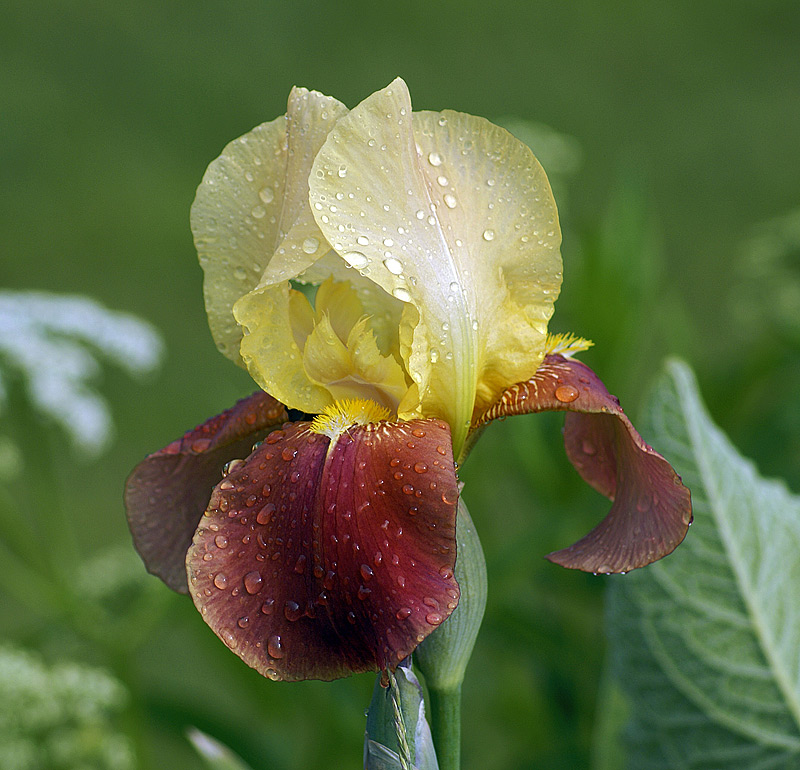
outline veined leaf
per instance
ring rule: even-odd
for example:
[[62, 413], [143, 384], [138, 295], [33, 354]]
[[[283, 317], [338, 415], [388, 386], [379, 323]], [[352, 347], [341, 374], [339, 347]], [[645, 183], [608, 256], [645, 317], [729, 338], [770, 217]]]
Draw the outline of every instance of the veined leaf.
[[800, 767], [800, 498], [792, 495], [783, 483], [761, 478], [752, 463], [742, 458], [710, 418], [699, 397], [692, 372], [683, 363], [671, 362], [652, 396], [644, 433], [673, 464], [692, 491], [695, 521], [683, 544], [669, 557], [645, 569], [612, 580], [608, 596], [608, 622], [613, 673], [622, 684], [633, 706], [626, 734], [629, 768], [639, 770], [787, 770]]

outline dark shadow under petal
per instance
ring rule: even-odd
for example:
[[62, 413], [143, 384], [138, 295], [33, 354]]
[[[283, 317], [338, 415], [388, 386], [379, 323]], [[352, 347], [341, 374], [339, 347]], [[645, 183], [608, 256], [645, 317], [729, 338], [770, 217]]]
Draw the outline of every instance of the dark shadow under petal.
[[416, 420], [351, 427], [334, 441], [310, 431], [307, 423], [289, 424], [269, 435], [261, 446], [215, 488], [187, 558], [192, 598], [209, 626], [246, 663], [273, 680], [332, 679], [361, 671], [393, 668], [450, 615], [460, 598], [453, 572], [456, 553], [455, 522], [458, 493], [448, 425], [436, 420]]
[[558, 355], [548, 355], [532, 379], [508, 388], [499, 401], [479, 420], [481, 424], [497, 417], [551, 410], [567, 411], [564, 434], [567, 455], [585, 481], [614, 502], [603, 522], [572, 546], [548, 555], [548, 559], [563, 566], [592, 572], [617, 573], [644, 566], [671, 553], [684, 538], [691, 522], [691, 495], [667, 460], [645, 443], [622, 410], [617, 399], [610, 394], [594, 372], [581, 362]]
[[220, 480], [224, 466], [231, 460], [246, 457], [252, 452], [254, 442], [263, 437], [270, 428], [285, 421], [288, 415], [282, 405], [263, 391], [259, 391], [192, 430], [160, 451], [150, 455], [136, 466], [126, 481], [124, 499], [129, 525], [135, 545], [149, 572], [159, 577], [173, 590], [188, 594], [185, 562], [186, 554], [199, 521], [208, 504], [212, 489]]

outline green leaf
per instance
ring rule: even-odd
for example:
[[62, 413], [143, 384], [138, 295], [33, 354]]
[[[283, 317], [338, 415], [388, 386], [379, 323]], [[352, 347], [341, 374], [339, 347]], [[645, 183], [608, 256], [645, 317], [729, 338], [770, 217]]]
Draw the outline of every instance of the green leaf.
[[249, 766], [230, 749], [220, 742], [196, 728], [190, 728], [187, 732], [187, 737], [210, 770], [250, 770]]
[[683, 544], [671, 556], [645, 569], [612, 580], [608, 596], [608, 622], [613, 672], [631, 701], [631, 716], [626, 733], [629, 767], [638, 770], [717, 770], [785, 770], [800, 767], [800, 502], [782, 483], [760, 478], [751, 462], [741, 458], [724, 434], [713, 423], [699, 397], [694, 376], [686, 364], [670, 362], [651, 399], [645, 435], [672, 462], [693, 494], [695, 522]]

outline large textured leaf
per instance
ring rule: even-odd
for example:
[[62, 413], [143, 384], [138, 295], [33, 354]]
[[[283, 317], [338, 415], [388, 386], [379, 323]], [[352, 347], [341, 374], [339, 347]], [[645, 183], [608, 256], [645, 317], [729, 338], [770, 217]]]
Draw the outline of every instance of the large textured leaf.
[[693, 375], [685, 365], [673, 361], [658, 384], [651, 401], [647, 434], [672, 463], [692, 492], [696, 520], [683, 545], [663, 561], [632, 574], [614, 579], [609, 595], [609, 628], [613, 670], [631, 701], [631, 718], [626, 733], [629, 767], [639, 770], [715, 770], [785, 770], [800, 767], [800, 501], [781, 483], [760, 478], [752, 464], [739, 456], [722, 432], [712, 422], [700, 400]]

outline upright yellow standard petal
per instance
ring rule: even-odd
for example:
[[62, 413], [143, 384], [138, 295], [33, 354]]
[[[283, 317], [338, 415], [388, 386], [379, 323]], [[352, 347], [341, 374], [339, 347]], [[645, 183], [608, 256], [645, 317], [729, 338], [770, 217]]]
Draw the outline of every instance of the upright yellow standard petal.
[[317, 156], [309, 182], [311, 207], [321, 231], [346, 262], [399, 299], [414, 306], [414, 312], [404, 313], [401, 331], [401, 352], [419, 393], [416, 404], [408, 396], [401, 406], [401, 417], [438, 416], [450, 422], [456, 455], [467, 434], [473, 414], [495, 400], [506, 387], [533, 375], [543, 356], [546, 329], [561, 282], [560, 235], [555, 204], [546, 175], [528, 148], [503, 130], [482, 119], [454, 112], [412, 114], [408, 89], [400, 79], [371, 96], [338, 122]]
[[[232, 314], [233, 303], [257, 286], [277, 250], [284, 247], [284, 253], [309, 255], [304, 251], [314, 245], [320, 256], [330, 248], [314, 222], [308, 204], [308, 175], [316, 153], [333, 125], [348, 110], [336, 100], [318, 93], [296, 88], [290, 94], [287, 115], [262, 125], [227, 145], [220, 157], [211, 163], [204, 176], [192, 207], [191, 222], [200, 262], [205, 274], [204, 291], [209, 324], [217, 347], [227, 356], [241, 365], [239, 346], [242, 334]], [[294, 228], [298, 247], [292, 250], [282, 245], [289, 231]]]

